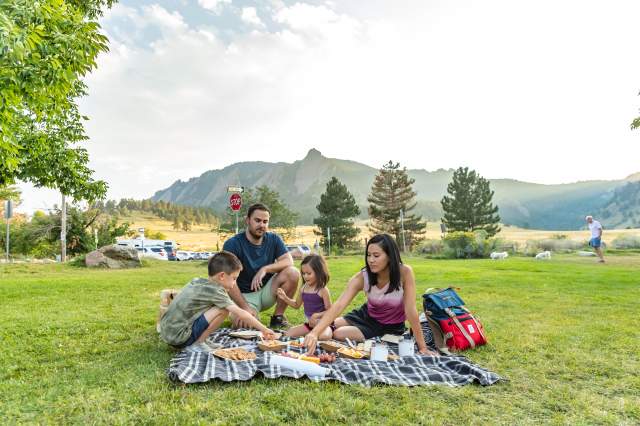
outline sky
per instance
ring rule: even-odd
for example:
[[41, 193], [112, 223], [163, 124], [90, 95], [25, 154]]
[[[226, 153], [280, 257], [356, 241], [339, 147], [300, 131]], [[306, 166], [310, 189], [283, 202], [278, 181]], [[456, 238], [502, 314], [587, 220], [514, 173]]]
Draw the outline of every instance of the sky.
[[[97, 70], [86, 78], [90, 93], [79, 101], [81, 112], [91, 118], [85, 125], [90, 140], [86, 143], [96, 177], [109, 183], [108, 199], [149, 197], [179, 179], [183, 180], [242, 161], [295, 162], [314, 147], [327, 157], [349, 159], [378, 168], [391, 159], [410, 169], [431, 170], [469, 166], [487, 178], [510, 178], [547, 184], [596, 179], [620, 179], [640, 170], [640, 131], [632, 132], [628, 125], [640, 112], [640, 56], [636, 54], [640, 37], [640, 4], [637, 0], [597, 1], [430, 0], [254, 1], [232, 0], [124, 0], [106, 12], [100, 23], [110, 42], [110, 51], [99, 57]], [[61, 200], [58, 192], [22, 185], [22, 212], [50, 208]]]

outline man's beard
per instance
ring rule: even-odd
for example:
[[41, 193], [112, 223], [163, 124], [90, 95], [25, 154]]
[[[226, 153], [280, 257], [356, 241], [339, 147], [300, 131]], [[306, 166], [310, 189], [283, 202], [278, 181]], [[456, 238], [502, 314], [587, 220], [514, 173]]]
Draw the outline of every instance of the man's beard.
[[[263, 235], [262, 235], [256, 233], [250, 229], [249, 228], [249, 232], [252, 237], [257, 240], [261, 239]], [[263, 231], [263, 234], [264, 234], [265, 231]]]

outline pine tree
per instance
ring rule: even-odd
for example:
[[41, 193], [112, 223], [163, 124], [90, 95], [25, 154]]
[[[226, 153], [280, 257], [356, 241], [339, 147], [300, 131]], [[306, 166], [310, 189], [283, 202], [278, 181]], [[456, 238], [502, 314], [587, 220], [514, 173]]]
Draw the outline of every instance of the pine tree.
[[408, 213], [416, 207], [415, 198], [416, 194], [411, 187], [416, 180], [409, 177], [405, 168], [400, 169], [399, 163], [390, 162], [385, 164], [376, 176], [368, 198], [369, 204], [369, 214], [371, 221], [369, 228], [372, 233], [386, 233], [394, 235], [401, 249], [404, 247], [400, 216], [402, 210], [404, 217], [404, 236], [407, 248], [411, 249], [413, 245], [421, 240], [425, 232], [426, 224], [419, 215]]
[[346, 248], [358, 234], [359, 230], [354, 224], [352, 219], [360, 214], [360, 209], [356, 203], [355, 199], [344, 184], [341, 183], [335, 176], [326, 184], [326, 191], [321, 196], [321, 201], [316, 207], [320, 216], [314, 219], [313, 223], [319, 227], [321, 231], [315, 231], [316, 235], [322, 235], [322, 245], [326, 245], [327, 235], [327, 227], [331, 228], [331, 244], [340, 248]]
[[442, 221], [450, 231], [471, 231], [482, 230], [486, 231], [488, 236], [493, 236], [500, 231], [499, 222], [498, 207], [491, 204], [494, 193], [490, 188], [489, 182], [473, 170], [460, 167], [455, 171], [452, 179], [447, 188], [448, 195], [444, 196], [441, 202], [444, 213]]

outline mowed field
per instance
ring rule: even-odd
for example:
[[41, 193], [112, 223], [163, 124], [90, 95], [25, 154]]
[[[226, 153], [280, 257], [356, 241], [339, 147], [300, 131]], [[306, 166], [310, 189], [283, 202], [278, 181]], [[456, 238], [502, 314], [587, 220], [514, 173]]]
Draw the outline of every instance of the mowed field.
[[[214, 250], [222, 247], [225, 237], [211, 231], [211, 227], [194, 225], [191, 231], [177, 231], [172, 228], [172, 222], [160, 219], [154, 215], [141, 213], [122, 219], [130, 223], [131, 230], [143, 227], [155, 231], [159, 231], [166, 235], [168, 239], [178, 241], [181, 249], [192, 250]], [[498, 236], [508, 241], [522, 245], [528, 240], [535, 240], [549, 238], [559, 234], [565, 235], [570, 239], [581, 241], [586, 241], [589, 237], [588, 230], [576, 231], [554, 231], [532, 230], [508, 226], [503, 226]], [[312, 246], [319, 237], [313, 233], [317, 228], [313, 226], [298, 226], [293, 236], [286, 237], [286, 243], [303, 243]], [[617, 237], [623, 235], [640, 235], [640, 229], [621, 229], [617, 230], [604, 230], [603, 240], [608, 244]], [[433, 239], [441, 238], [440, 223], [430, 222], [427, 226], [426, 238]], [[370, 235], [365, 222], [359, 222], [358, 226], [361, 230], [362, 239]], [[240, 221], [240, 230], [244, 224]]]
[[[587, 424], [640, 425], [640, 358], [637, 351], [640, 338], [640, 255], [610, 255], [607, 264], [597, 264], [594, 259], [559, 254], [546, 262], [517, 256], [504, 261], [403, 259], [415, 270], [419, 295], [429, 287], [456, 286], [469, 307], [482, 319], [491, 344], [466, 353], [469, 359], [507, 379], [489, 388], [473, 385], [457, 388], [438, 386], [411, 388], [380, 386], [365, 388], [329, 382], [317, 384], [304, 380], [258, 378], [244, 383], [211, 382], [199, 385], [177, 385], [167, 380], [166, 369], [175, 352], [159, 340], [155, 330], [160, 290], [181, 287], [193, 277], [206, 275], [205, 262], [145, 262], [145, 267], [134, 270], [94, 270], [58, 264], [47, 265], [19, 264], [0, 265], [0, 343], [0, 416], [4, 424], [36, 423], [71, 424], [352, 424], [446, 424]], [[362, 267], [361, 257], [328, 258], [332, 279], [329, 286], [334, 299], [343, 291], [350, 276]], [[286, 313], [294, 324], [303, 320], [303, 312], [289, 309]], [[363, 302], [361, 293], [351, 307]], [[261, 319], [266, 322], [271, 312], [264, 312]]]

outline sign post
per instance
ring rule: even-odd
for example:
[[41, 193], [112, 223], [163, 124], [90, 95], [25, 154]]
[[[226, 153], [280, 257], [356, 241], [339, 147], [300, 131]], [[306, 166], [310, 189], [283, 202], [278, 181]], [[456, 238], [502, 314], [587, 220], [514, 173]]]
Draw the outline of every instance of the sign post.
[[231, 210], [235, 212], [236, 226], [236, 233], [237, 235], [239, 231], [238, 224], [238, 211], [241, 209], [242, 205], [242, 198], [240, 194], [238, 193], [234, 193], [230, 196], [229, 200], [229, 203]]
[[404, 226], [404, 213], [402, 208], [400, 211], [400, 214], [401, 228], [403, 243], [403, 252], [406, 252], [406, 240]]
[[13, 206], [11, 200], [7, 200], [5, 203], [5, 208], [6, 230], [6, 260], [7, 264], [9, 261], [10, 239], [10, 232], [9, 221], [12, 217], [13, 213]]

